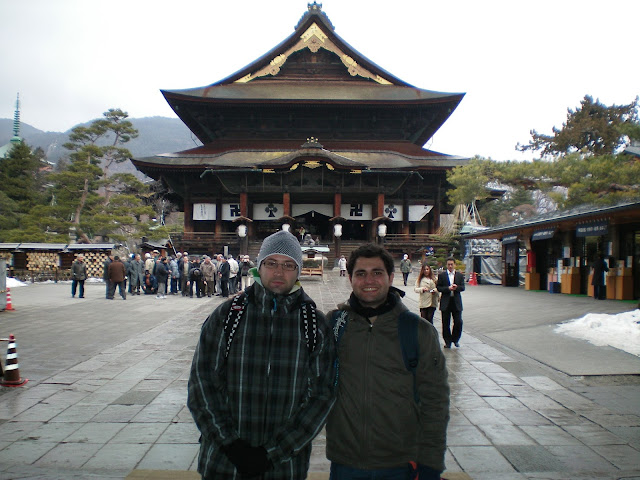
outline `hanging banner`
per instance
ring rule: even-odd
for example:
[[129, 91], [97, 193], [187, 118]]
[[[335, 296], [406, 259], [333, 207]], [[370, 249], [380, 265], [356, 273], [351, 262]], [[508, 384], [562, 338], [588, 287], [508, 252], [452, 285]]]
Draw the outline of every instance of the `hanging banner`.
[[236, 203], [226, 203], [222, 205], [222, 220], [233, 220], [241, 216], [240, 204]]
[[576, 231], [576, 237], [599, 236], [606, 235], [608, 232], [608, 221], [599, 221], [597, 222], [593, 222], [582, 224], [577, 226]]
[[372, 206], [369, 204], [341, 204], [341, 216], [349, 220], [354, 220], [358, 221], [363, 220], [372, 220]]
[[402, 205], [398, 204], [385, 204], [383, 212], [384, 216], [393, 221], [403, 221], [403, 214]]
[[284, 215], [284, 204], [264, 203], [256, 203], [253, 207], [253, 220], [269, 220], [273, 221], [278, 219]]
[[502, 243], [503, 245], [515, 243], [518, 241], [518, 234], [514, 234], [512, 235], [508, 235], [503, 237], [502, 239]]
[[531, 238], [531, 241], [536, 241], [549, 239], [553, 238], [554, 235], [556, 231], [556, 227], [552, 227], [554, 228], [551, 228], [535, 230]]
[[409, 205], [409, 222], [419, 222], [433, 209], [433, 205]]
[[216, 204], [208, 203], [194, 203], [193, 206], [193, 221], [216, 220]]
[[311, 212], [315, 212], [329, 217], [333, 217], [333, 204], [292, 204], [292, 216], [295, 217], [306, 214]]

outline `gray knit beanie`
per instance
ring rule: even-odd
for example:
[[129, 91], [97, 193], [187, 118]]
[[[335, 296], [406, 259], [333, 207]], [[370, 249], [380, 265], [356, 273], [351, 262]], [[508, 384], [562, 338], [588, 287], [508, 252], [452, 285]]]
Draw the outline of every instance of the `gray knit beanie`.
[[300, 275], [302, 264], [302, 251], [299, 243], [296, 237], [288, 231], [281, 230], [265, 238], [260, 249], [257, 260], [257, 267], [259, 269], [263, 260], [271, 255], [277, 254], [286, 256], [295, 261], [298, 266], [298, 276]]

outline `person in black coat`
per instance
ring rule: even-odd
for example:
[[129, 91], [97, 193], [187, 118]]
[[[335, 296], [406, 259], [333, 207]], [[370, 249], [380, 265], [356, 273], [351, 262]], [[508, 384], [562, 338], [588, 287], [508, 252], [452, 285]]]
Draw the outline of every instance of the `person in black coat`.
[[157, 298], [165, 298], [167, 280], [168, 278], [168, 270], [166, 262], [166, 258], [160, 257], [156, 262], [154, 269], [154, 275], [156, 279], [157, 283]]
[[193, 290], [195, 285], [196, 295], [199, 299], [202, 295], [202, 287], [203, 277], [200, 264], [199, 258], [196, 256], [190, 266], [189, 273], [189, 279], [187, 283], [189, 290], [189, 296], [193, 298]]
[[[445, 348], [451, 348], [452, 343], [459, 348], [459, 341], [461, 337], [463, 324], [462, 317], [463, 304], [462, 303], [461, 292], [465, 290], [464, 277], [462, 273], [455, 271], [455, 260], [452, 258], [448, 258], [446, 263], [447, 270], [439, 274], [436, 284], [437, 290], [441, 293], [440, 306], [442, 321], [442, 333], [445, 344]], [[451, 318], [453, 315], [453, 331], [450, 327]]]
[[605, 299], [606, 297], [605, 272], [609, 272], [609, 268], [607, 264], [600, 254], [598, 254], [594, 262], [593, 267], [593, 273], [592, 282], [591, 282], [594, 287], [594, 299]]

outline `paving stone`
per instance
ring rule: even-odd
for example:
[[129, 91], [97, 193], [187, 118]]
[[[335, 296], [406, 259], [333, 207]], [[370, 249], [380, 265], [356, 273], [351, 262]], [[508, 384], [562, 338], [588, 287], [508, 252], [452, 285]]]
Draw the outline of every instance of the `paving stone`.
[[152, 446], [148, 444], [120, 444], [111, 442], [106, 444], [98, 451], [84, 464], [83, 468], [112, 468], [116, 466], [120, 469], [133, 470]]
[[125, 424], [123, 423], [87, 423], [64, 440], [69, 443], [80, 443], [103, 444], [111, 440], [118, 432], [124, 428]]
[[473, 478], [475, 472], [506, 473], [515, 473], [514, 469], [495, 447], [489, 446], [454, 446], [449, 448], [462, 469], [466, 472]]
[[591, 474], [612, 472], [618, 470], [615, 466], [597, 453], [592, 449], [583, 445], [561, 445], [557, 446], [546, 447], [549, 451], [566, 465], [564, 471], [591, 473]]
[[473, 425], [510, 425], [511, 421], [497, 411], [489, 408], [482, 409], [466, 409], [461, 411], [469, 420]]
[[178, 444], [197, 443], [200, 436], [200, 433], [194, 423], [174, 423], [169, 425], [162, 435], [158, 438], [157, 443], [173, 443]]
[[106, 407], [93, 417], [91, 421], [96, 423], [100, 422], [115, 423], [125, 423], [129, 421], [139, 413], [142, 409], [144, 405], [113, 405], [113, 404]]
[[482, 425], [479, 427], [486, 437], [490, 440], [491, 444], [498, 446], [503, 445], [533, 445], [535, 444], [534, 440], [517, 427], [512, 425]]
[[637, 470], [640, 465], [640, 451], [627, 445], [598, 445], [590, 447], [597, 453], [621, 470]]
[[551, 471], [560, 471], [564, 468], [564, 464], [550, 453], [547, 449], [539, 445], [498, 445], [497, 447], [500, 452], [515, 468], [518, 472], [529, 472], [534, 471], [538, 472]]
[[73, 405], [54, 417], [50, 421], [51, 423], [74, 422], [87, 422], [89, 421], [105, 408], [105, 405]]
[[59, 444], [52, 442], [41, 442], [19, 441], [11, 444], [0, 450], [0, 465], [31, 464], [35, 462]]
[[109, 441], [112, 442], [122, 444], [126, 443], [131, 444], [137, 443], [144, 444], [151, 444], [155, 443], [162, 433], [168, 428], [168, 424], [164, 423], [128, 423]]
[[83, 465], [101, 448], [101, 444], [83, 443], [62, 443], [57, 445], [35, 462], [35, 465], [40, 466], [68, 468], [79, 468]]
[[626, 444], [627, 442], [611, 433], [611, 432], [597, 425], [591, 424], [575, 426], [567, 426], [563, 428], [586, 445], [592, 446], [599, 445], [619, 445]]
[[556, 425], [549, 425], [535, 426], [521, 425], [520, 428], [528, 435], [541, 445], [550, 446], [573, 445], [580, 445], [580, 442], [575, 438]]
[[61, 442], [84, 425], [84, 423], [75, 422], [73, 423], [46, 423], [31, 431], [19, 440], [25, 441], [38, 442], [47, 442], [56, 443]]
[[0, 427], [0, 439], [11, 442], [19, 440], [27, 436], [33, 431], [43, 425], [43, 422], [12, 421], [1, 424]]
[[480, 429], [472, 425], [467, 426], [461, 425], [449, 425], [447, 431], [447, 446], [459, 446], [464, 445], [468, 446], [473, 445], [491, 445], [491, 443], [485, 436]]
[[143, 391], [133, 390], [125, 393], [118, 398], [112, 402], [112, 404], [127, 405], [146, 405], [156, 398], [161, 391]]
[[195, 444], [184, 444], [180, 445], [172, 444], [154, 444], [143, 458], [136, 468], [143, 469], [176, 470], [187, 470], [191, 465], [199, 450], [199, 445]]

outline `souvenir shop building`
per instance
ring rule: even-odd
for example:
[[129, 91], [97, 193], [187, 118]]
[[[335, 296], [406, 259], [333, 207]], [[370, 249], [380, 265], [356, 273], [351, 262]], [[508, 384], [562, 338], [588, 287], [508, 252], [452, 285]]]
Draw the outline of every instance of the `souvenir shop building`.
[[[451, 211], [446, 202], [446, 172], [468, 160], [422, 148], [445, 122], [465, 96], [461, 93], [443, 93], [420, 89], [410, 85], [370, 61], [340, 38], [319, 4], [311, 2], [291, 36], [243, 69], [207, 87], [162, 92], [169, 105], [203, 145], [190, 150], [131, 160], [145, 174], [164, 183], [179, 200], [184, 211], [184, 238], [209, 243], [214, 251], [240, 234], [254, 243], [287, 224], [298, 233], [300, 228], [327, 244], [338, 235], [344, 240], [375, 241], [379, 233], [407, 237], [435, 233], [440, 225], [440, 215]], [[409, 60], [418, 58], [401, 45], [397, 50]]]
[[552, 293], [583, 294], [592, 295], [592, 265], [597, 255], [601, 255], [610, 267], [606, 277], [607, 299], [631, 300], [640, 298], [640, 202], [630, 202], [606, 207], [583, 206], [570, 210], [542, 215], [504, 226], [476, 232], [462, 236], [466, 239], [497, 239], [502, 241], [502, 286], [517, 286], [520, 269], [518, 252], [525, 247], [527, 256], [525, 279], [525, 288], [535, 290], [547, 290]]

